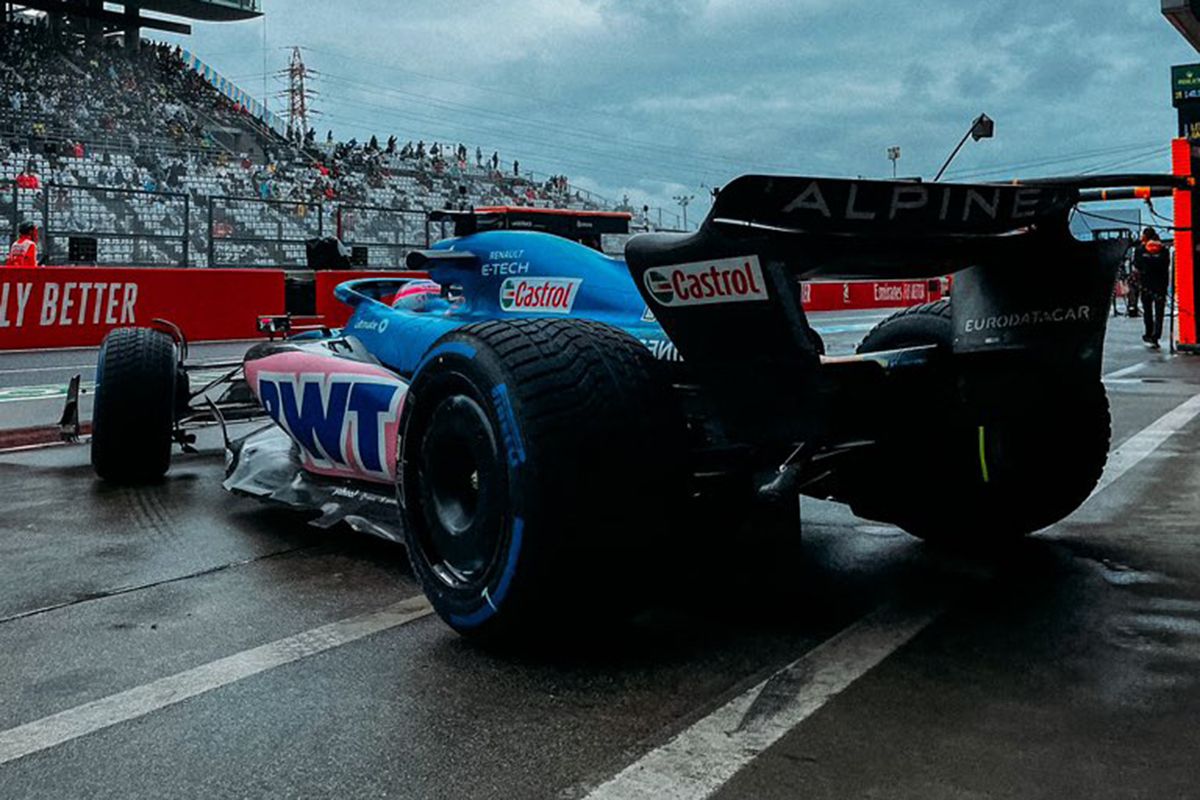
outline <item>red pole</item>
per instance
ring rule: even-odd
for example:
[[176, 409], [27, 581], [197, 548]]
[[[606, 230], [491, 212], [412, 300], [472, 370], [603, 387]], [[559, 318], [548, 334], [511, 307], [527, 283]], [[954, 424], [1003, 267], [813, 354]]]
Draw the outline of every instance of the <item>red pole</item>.
[[[1174, 191], [1175, 245], [1175, 285], [1178, 320], [1178, 343], [1181, 349], [1194, 350], [1198, 346], [1196, 317], [1197, 303], [1195, 272], [1196, 253], [1193, 227], [1195, 207], [1193, 189]], [[1191, 143], [1187, 139], [1177, 138], [1172, 141], [1172, 159], [1173, 173], [1178, 176], [1189, 177], [1193, 174]]]

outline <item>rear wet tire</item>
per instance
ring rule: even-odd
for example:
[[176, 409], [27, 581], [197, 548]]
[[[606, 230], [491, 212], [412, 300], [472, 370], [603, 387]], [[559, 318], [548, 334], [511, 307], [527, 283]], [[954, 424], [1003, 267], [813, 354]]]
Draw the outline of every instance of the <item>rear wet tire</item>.
[[[929, 378], [928, 390], [912, 405], [914, 417], [880, 442], [850, 503], [860, 515], [891, 522], [923, 539], [962, 546], [993, 543], [1023, 536], [1060, 521], [1086, 500], [1102, 475], [1112, 434], [1107, 393], [1098, 377], [1056, 373], [1032, 367], [1027, 371], [966, 371], [961, 362], [947, 357]], [[948, 355], [954, 341], [949, 301], [941, 301], [900, 311], [871, 330], [858, 350], [863, 353], [934, 344]]]
[[588, 625], [618, 618], [635, 606], [657, 543], [666, 540], [686, 497], [683, 424], [661, 370], [641, 342], [614, 328], [581, 319], [528, 319], [467, 325], [441, 338], [418, 367], [405, 402], [398, 477], [409, 552], [414, 571], [437, 614], [462, 634], [493, 643], [588, 630]]

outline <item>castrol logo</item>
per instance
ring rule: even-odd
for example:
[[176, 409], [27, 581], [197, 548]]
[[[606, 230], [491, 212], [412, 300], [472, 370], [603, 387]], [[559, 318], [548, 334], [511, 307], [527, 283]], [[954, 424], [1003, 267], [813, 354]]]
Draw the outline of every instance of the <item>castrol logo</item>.
[[698, 262], [649, 269], [644, 274], [644, 283], [649, 293], [660, 306], [673, 307], [769, 300], [769, 296], [757, 256], [749, 256]]
[[572, 309], [582, 279], [575, 278], [539, 277], [506, 278], [500, 288], [500, 306], [503, 311], [514, 313], [569, 313]]

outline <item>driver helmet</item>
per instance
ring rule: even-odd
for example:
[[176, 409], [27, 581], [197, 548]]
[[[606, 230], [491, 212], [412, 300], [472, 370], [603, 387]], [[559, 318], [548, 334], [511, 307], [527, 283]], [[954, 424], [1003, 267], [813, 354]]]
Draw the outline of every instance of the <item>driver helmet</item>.
[[442, 291], [441, 285], [434, 281], [426, 279], [418, 279], [407, 283], [394, 297], [391, 303], [392, 308], [414, 311], [426, 311], [430, 300], [439, 298]]

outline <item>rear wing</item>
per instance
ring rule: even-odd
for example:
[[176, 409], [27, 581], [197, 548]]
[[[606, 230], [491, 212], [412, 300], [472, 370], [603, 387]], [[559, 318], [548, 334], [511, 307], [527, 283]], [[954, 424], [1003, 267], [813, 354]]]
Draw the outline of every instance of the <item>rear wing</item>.
[[[722, 240], [755, 240], [789, 263], [790, 270], [806, 278], [885, 278], [925, 277], [958, 271], [990, 259], [1007, 259], [1009, 254], [1026, 246], [1021, 239], [1032, 234], [1068, 237], [1069, 214], [1083, 198], [1084, 189], [1121, 187], [1180, 188], [1182, 179], [1172, 176], [1138, 174], [1041, 179], [999, 184], [955, 184], [753, 175], [739, 177], [723, 188], [696, 236], [711, 246]], [[649, 241], [629, 248], [635, 261]]]
[[454, 236], [459, 237], [490, 230], [528, 230], [548, 233], [576, 241], [608, 234], [628, 234], [632, 216], [629, 212], [598, 211], [512, 206], [490, 206], [475, 208], [469, 211], [437, 210], [430, 213], [430, 221], [450, 221], [454, 222]]
[[1118, 241], [1078, 242], [1069, 231], [1070, 213], [1091, 189], [1135, 186], [1161, 190], [1186, 187], [1186, 179], [1156, 175], [1087, 176], [991, 184], [952, 184], [750, 175], [738, 178], [721, 190], [701, 227], [693, 234], [650, 234], [633, 237], [625, 247], [628, 266], [646, 302], [696, 376], [741, 421], [754, 428], [773, 416], [794, 414], [803, 398], [813, 393], [819, 358], [800, 298], [800, 279], [924, 279], [956, 272], [953, 307], [954, 353], [1018, 352], [1056, 367], [1098, 371], [1114, 277], [1129, 243]]

